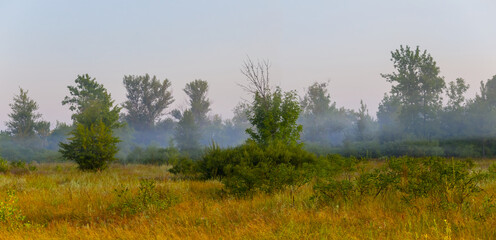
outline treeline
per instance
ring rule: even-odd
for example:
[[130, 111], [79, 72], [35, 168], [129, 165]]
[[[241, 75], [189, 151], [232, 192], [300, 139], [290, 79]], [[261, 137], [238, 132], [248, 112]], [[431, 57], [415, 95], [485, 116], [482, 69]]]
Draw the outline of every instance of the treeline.
[[[314, 83], [300, 96], [294, 91], [284, 93], [277, 86], [274, 91], [269, 91], [269, 66], [267, 62], [254, 63], [249, 60], [244, 63], [242, 72], [249, 82], [244, 89], [272, 101], [270, 106], [279, 106], [272, 109], [255, 108], [256, 102], [241, 102], [235, 107], [233, 119], [224, 119], [211, 112], [211, 102], [208, 97], [208, 81], [198, 79], [186, 84], [183, 90], [188, 98], [188, 106], [184, 109], [170, 109], [174, 99], [171, 92], [171, 82], [167, 79], [161, 80], [147, 74], [142, 76], [124, 76], [123, 84], [126, 89], [126, 102], [116, 105], [104, 87], [88, 75], [81, 75], [77, 77], [75, 86], [68, 86], [69, 94], [62, 102], [73, 112], [72, 123], [58, 123], [52, 128], [37, 111], [38, 105], [23, 88], [13, 99], [6, 130], [0, 133], [0, 156], [10, 160], [39, 161], [54, 161], [61, 158], [60, 148], [74, 142], [76, 136], [97, 136], [97, 125], [103, 132], [107, 127], [116, 143], [116, 157], [122, 162], [146, 162], [159, 164], [185, 156], [196, 160], [202, 156], [205, 147], [214, 144], [222, 148], [238, 146], [250, 138], [255, 140], [263, 135], [270, 135], [278, 132], [269, 128], [256, 135], [254, 122], [282, 128], [290, 122], [289, 116], [295, 118], [301, 132], [298, 142], [305, 143], [304, 148], [320, 155], [331, 153], [360, 157], [399, 156], [403, 155], [420, 156], [491, 157], [496, 156], [496, 76], [480, 84], [480, 90], [473, 99], [466, 99], [465, 94], [469, 86], [462, 77], [446, 84], [435, 61], [427, 51], [402, 46], [391, 53], [395, 72], [380, 75], [393, 85], [381, 102], [375, 118], [370, 115], [366, 104], [360, 100], [361, 106], [357, 111], [337, 106], [328, 92], [329, 83]], [[268, 93], [278, 95], [269, 99]], [[285, 116], [290, 109], [294, 113]], [[78, 134], [77, 125], [82, 126]], [[256, 114], [256, 109], [262, 112]]]

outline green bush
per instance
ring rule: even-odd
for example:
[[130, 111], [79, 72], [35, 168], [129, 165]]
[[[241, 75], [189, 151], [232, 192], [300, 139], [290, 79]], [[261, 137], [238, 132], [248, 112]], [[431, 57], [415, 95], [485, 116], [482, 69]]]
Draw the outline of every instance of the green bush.
[[[315, 197], [326, 202], [338, 199], [347, 200], [354, 197], [359, 199], [366, 195], [377, 197], [378, 195], [389, 193], [399, 194], [405, 203], [410, 203], [420, 198], [433, 198], [433, 204], [440, 206], [460, 206], [471, 196], [480, 191], [479, 183], [485, 180], [487, 175], [472, 170], [475, 165], [472, 160], [458, 160], [436, 157], [415, 158], [411, 157], [389, 158], [383, 167], [366, 172], [359, 172], [353, 165], [353, 161], [349, 160], [349, 165], [331, 164], [334, 160], [327, 163], [335, 169], [321, 164], [319, 168], [324, 172], [329, 171], [328, 175], [317, 174], [317, 179], [314, 187]], [[346, 174], [349, 178], [343, 178]]]
[[170, 170], [169, 168], [169, 172], [180, 176], [186, 178], [195, 178], [198, 176], [197, 167], [196, 163], [191, 160], [190, 158], [184, 156], [180, 156], [173, 164], [173, 166]]
[[122, 186], [120, 188], [114, 189], [116, 196], [116, 202], [110, 206], [111, 210], [119, 212], [123, 216], [127, 215], [131, 215], [144, 212], [153, 208], [160, 210], [165, 209], [175, 204], [179, 201], [179, 198], [174, 195], [170, 193], [163, 193], [159, 192], [156, 188], [155, 181], [148, 179], [141, 179], [139, 185], [138, 193], [134, 194], [130, 192], [128, 187]]
[[102, 170], [106, 168], [110, 162], [115, 160], [114, 156], [117, 152], [117, 148], [116, 144], [119, 142], [118, 138], [112, 136], [112, 129], [107, 126], [101, 121], [96, 124], [92, 124], [89, 128], [81, 124], [77, 124], [76, 128], [71, 133], [74, 135], [68, 139], [70, 143], [60, 143], [60, 151], [65, 159], [72, 160], [76, 162], [81, 170]]
[[1, 173], [5, 173], [9, 171], [10, 167], [9, 162], [6, 160], [0, 157], [0, 171]]
[[22, 169], [26, 169], [26, 165], [25, 162], [21, 161], [11, 161], [10, 164], [12, 168]]
[[221, 149], [214, 144], [206, 150], [202, 159], [197, 164], [197, 169], [205, 179], [220, 179], [231, 194], [238, 196], [243, 196], [250, 195], [257, 191], [270, 192], [281, 189], [287, 186], [298, 184], [303, 182], [305, 177], [303, 165], [316, 162], [316, 156], [302, 149], [300, 145], [291, 144], [287, 145], [282, 142], [273, 142], [267, 146], [263, 146], [249, 140], [244, 144], [234, 148]]
[[180, 155], [179, 150], [174, 147], [161, 148], [154, 146], [150, 146], [146, 148], [135, 147], [127, 157], [126, 160], [127, 163], [137, 163], [158, 165], [171, 164], [179, 160]]
[[28, 226], [28, 222], [25, 222], [25, 217], [17, 205], [18, 199], [15, 192], [16, 191], [8, 190], [7, 195], [4, 201], [0, 201], [0, 223], [5, 224], [9, 230], [18, 229], [24, 226]]

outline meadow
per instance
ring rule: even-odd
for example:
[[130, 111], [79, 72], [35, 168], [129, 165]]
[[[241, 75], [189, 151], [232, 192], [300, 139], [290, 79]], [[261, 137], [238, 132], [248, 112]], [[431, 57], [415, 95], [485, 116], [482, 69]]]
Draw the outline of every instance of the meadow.
[[[248, 197], [238, 197], [228, 194], [220, 181], [213, 180], [199, 181], [168, 173], [169, 166], [112, 164], [109, 169], [99, 172], [82, 172], [74, 163], [45, 163], [11, 170], [0, 175], [0, 239], [7, 239], [496, 239], [496, 211], [496, 180], [489, 178], [479, 184], [481, 191], [473, 194], [461, 204], [443, 207], [432, 203], [438, 200], [430, 195], [407, 202], [396, 192], [389, 192], [375, 196], [365, 195], [359, 198], [339, 199], [327, 202], [319, 201], [315, 196], [315, 191], [311, 181], [271, 193], [258, 192]], [[486, 171], [492, 160], [476, 161], [476, 170]], [[383, 161], [366, 161], [366, 169], [373, 169], [382, 165]]]

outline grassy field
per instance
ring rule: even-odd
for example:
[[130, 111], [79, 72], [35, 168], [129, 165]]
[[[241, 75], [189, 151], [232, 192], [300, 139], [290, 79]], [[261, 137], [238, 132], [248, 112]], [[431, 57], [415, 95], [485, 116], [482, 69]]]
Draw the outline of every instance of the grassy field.
[[[208, 181], [179, 180], [169, 173], [166, 166], [125, 165], [113, 165], [106, 171], [93, 173], [79, 171], [74, 164], [40, 164], [35, 171], [16, 171], [0, 175], [0, 219], [4, 219], [0, 224], [0, 239], [7, 239], [496, 239], [496, 181], [487, 181], [482, 185], [483, 191], [473, 196], [462, 206], [444, 209], [432, 207], [432, 199], [426, 198], [407, 204], [393, 194], [348, 201], [341, 201], [325, 204], [317, 202], [312, 198], [313, 190], [309, 184], [269, 195], [257, 194], [251, 198], [237, 199], [224, 193], [221, 182]], [[490, 161], [480, 162], [480, 166], [488, 166]]]

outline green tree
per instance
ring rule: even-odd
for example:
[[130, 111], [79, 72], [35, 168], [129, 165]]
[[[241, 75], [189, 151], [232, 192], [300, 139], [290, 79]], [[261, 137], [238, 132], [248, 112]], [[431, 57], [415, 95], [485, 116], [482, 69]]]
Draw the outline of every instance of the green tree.
[[207, 96], [208, 91], [209, 87], [208, 86], [208, 82], [200, 79], [198, 79], [186, 84], [184, 91], [189, 97], [190, 108], [196, 123], [202, 128], [208, 121], [207, 117], [207, 113], [211, 110], [210, 107], [210, 101]]
[[465, 101], [465, 97], [464, 95], [469, 88], [469, 86], [465, 81], [463, 78], [457, 78], [455, 83], [454, 81], [450, 82], [448, 87], [447, 90], [448, 100], [448, 104], [447, 108], [451, 110], [457, 110], [463, 107], [463, 105]]
[[28, 97], [28, 92], [21, 88], [19, 89], [20, 93], [13, 98], [14, 102], [8, 105], [11, 107], [12, 111], [9, 115], [10, 121], [6, 122], [8, 132], [18, 139], [22, 139], [25, 140], [33, 137], [37, 135], [44, 138], [49, 135], [50, 129], [50, 123], [45, 121], [41, 120], [42, 115], [36, 112], [39, 108], [38, 104], [35, 101]]
[[199, 144], [199, 140], [201, 136], [200, 132], [198, 129], [198, 124], [195, 123], [195, 118], [191, 110], [187, 110], [182, 113], [181, 118], [178, 123], [176, 127], [175, 135], [175, 140], [177, 143], [178, 148], [182, 151], [193, 151], [199, 149], [200, 145]]
[[249, 59], [245, 63], [242, 72], [246, 77], [248, 81], [248, 85], [243, 87], [248, 91], [253, 94], [253, 101], [248, 111], [248, 119], [252, 127], [246, 130], [250, 137], [259, 144], [263, 145], [267, 145], [275, 141], [280, 141], [286, 144], [296, 144], [300, 137], [302, 126], [296, 123], [301, 110], [297, 97], [296, 92], [293, 91], [282, 93], [281, 89], [277, 87], [275, 91], [270, 91], [269, 74], [269, 62], [260, 62], [256, 65]]
[[69, 143], [60, 143], [61, 149], [60, 151], [65, 158], [76, 162], [81, 170], [102, 170], [107, 168], [109, 162], [115, 160], [115, 155], [118, 151], [117, 144], [120, 140], [112, 135], [112, 130], [101, 121], [92, 124], [89, 128], [82, 124], [76, 122], [76, 128], [71, 132], [72, 137], [68, 138]]
[[379, 139], [383, 142], [393, 141], [401, 138], [402, 134], [402, 130], [400, 125], [399, 114], [401, 111], [402, 106], [399, 99], [397, 95], [391, 94], [392, 95], [385, 94], [382, 101], [379, 105], [377, 115], [377, 119], [380, 131], [379, 134]]
[[330, 95], [328, 92], [328, 82], [320, 83], [316, 82], [310, 86], [307, 91], [302, 102], [302, 108], [304, 113], [313, 115], [317, 116], [319, 115], [323, 115], [332, 110], [336, 109], [336, 104], [334, 101], [331, 105], [331, 100]]
[[[70, 96], [66, 96], [62, 102], [62, 105], [69, 105], [69, 108], [73, 113], [71, 117], [75, 123], [80, 123], [88, 127], [100, 120], [107, 126], [112, 129], [120, 127], [119, 118], [120, 106], [114, 105], [114, 101], [111, 99], [111, 95], [107, 91], [102, 84], [99, 84], [93, 77], [93, 79], [87, 74], [78, 76], [75, 81], [76, 86], [68, 86]], [[83, 114], [87, 108], [92, 108], [90, 113]], [[99, 105], [98, 109], [95, 105]]]
[[475, 98], [468, 103], [467, 116], [466, 121], [468, 121], [467, 136], [474, 138], [480, 139], [482, 144], [482, 154], [484, 158], [486, 154], [486, 142], [489, 138], [493, 138], [496, 134], [496, 75], [484, 83], [481, 80], [480, 94], [477, 94]]
[[303, 141], [321, 145], [335, 144], [337, 145], [342, 143], [353, 128], [357, 118], [353, 112], [342, 108], [336, 108], [336, 103], [331, 101], [330, 95], [328, 92], [328, 82], [320, 83], [314, 82], [308, 89], [301, 103], [303, 113], [299, 121], [304, 127], [302, 138]]
[[440, 71], [432, 57], [427, 51], [421, 51], [418, 46], [413, 51], [409, 46], [401, 47], [392, 53], [392, 59], [396, 72], [389, 74], [381, 74], [388, 82], [393, 83], [391, 94], [397, 96], [402, 106], [399, 115], [399, 119], [405, 132], [416, 137], [424, 138], [428, 138], [434, 130], [438, 119], [438, 114], [441, 110], [442, 104], [441, 94], [445, 86], [444, 79], [439, 76]]
[[455, 82], [450, 82], [447, 88], [448, 102], [441, 116], [441, 124], [442, 136], [448, 138], [459, 138], [465, 136], [468, 124], [467, 119], [467, 109], [465, 104], [466, 102], [464, 94], [465, 94], [469, 87], [462, 78], [457, 78]]
[[125, 116], [125, 120], [134, 128], [138, 130], [148, 130], [153, 128], [157, 120], [164, 114], [164, 110], [174, 101], [170, 90], [171, 84], [168, 79], [161, 81], [156, 78], [156, 76], [151, 77], [147, 74], [143, 76], [133, 76], [135, 75], [124, 76], [123, 83], [127, 91], [126, 95], [127, 99], [122, 106], [127, 110], [127, 114]]
[[373, 136], [374, 126], [374, 122], [372, 118], [369, 114], [368, 112], [367, 105], [361, 99], [360, 104], [360, 108], [357, 114], [357, 119], [356, 123], [357, 129], [357, 140], [362, 141], [371, 140]]
[[78, 163], [80, 169], [85, 170], [100, 170], [106, 168], [109, 162], [115, 160], [115, 155], [117, 151], [117, 143], [119, 139], [113, 136], [113, 129], [122, 126], [118, 121], [120, 108], [115, 105], [110, 95], [104, 87], [86, 74], [78, 77], [75, 81], [78, 86], [69, 86], [70, 96], [66, 96], [62, 104], [69, 104], [71, 111], [75, 112], [72, 116], [75, 127], [71, 132], [72, 137], [68, 138], [69, 143], [60, 143], [60, 151], [65, 159], [72, 160]]

